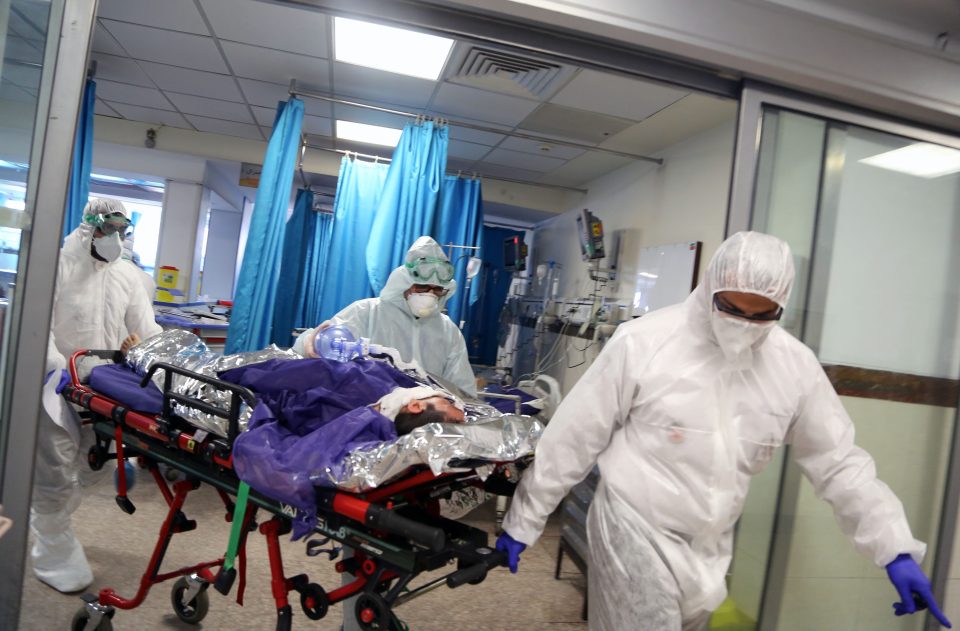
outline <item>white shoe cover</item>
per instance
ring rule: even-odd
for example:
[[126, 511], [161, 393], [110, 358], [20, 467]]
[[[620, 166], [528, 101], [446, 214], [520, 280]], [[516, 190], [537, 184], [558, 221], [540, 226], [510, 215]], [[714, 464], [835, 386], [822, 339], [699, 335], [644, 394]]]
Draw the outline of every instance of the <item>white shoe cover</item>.
[[93, 575], [82, 546], [76, 538], [71, 525], [69, 512], [59, 511], [54, 513], [46, 514], [31, 513], [30, 525], [34, 540], [31, 556], [35, 576], [41, 581], [61, 592], [67, 593], [79, 591], [89, 586], [93, 581]]

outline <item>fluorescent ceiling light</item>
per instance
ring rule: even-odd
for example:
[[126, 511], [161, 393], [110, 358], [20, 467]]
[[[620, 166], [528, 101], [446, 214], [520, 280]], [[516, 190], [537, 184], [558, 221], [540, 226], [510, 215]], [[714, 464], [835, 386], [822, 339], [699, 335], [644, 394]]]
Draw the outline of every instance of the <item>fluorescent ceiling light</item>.
[[916, 143], [901, 148], [861, 159], [861, 163], [925, 178], [934, 178], [960, 171], [960, 151], [943, 146], [927, 143]]
[[342, 120], [336, 120], [336, 138], [344, 140], [349, 140], [364, 143], [392, 147], [396, 147], [403, 130]]
[[336, 60], [343, 62], [430, 80], [437, 80], [452, 48], [453, 40], [436, 36], [339, 17], [335, 17], [335, 34], [334, 43]]

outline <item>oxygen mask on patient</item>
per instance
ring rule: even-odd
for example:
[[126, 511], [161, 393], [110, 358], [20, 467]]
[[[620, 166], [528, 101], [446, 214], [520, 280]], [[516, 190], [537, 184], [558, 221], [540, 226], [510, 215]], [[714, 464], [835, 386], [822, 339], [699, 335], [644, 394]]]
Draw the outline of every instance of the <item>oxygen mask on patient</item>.
[[332, 360], [343, 362], [349, 361], [355, 357], [381, 353], [383, 349], [380, 345], [372, 344], [366, 337], [357, 339], [347, 327], [340, 325], [333, 325], [318, 332], [314, 340], [315, 351], [317, 356]]

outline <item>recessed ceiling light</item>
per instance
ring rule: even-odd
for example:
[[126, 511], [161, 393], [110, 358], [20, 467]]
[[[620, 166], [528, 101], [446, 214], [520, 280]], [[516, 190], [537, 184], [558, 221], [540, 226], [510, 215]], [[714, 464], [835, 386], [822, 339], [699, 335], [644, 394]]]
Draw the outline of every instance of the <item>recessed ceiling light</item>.
[[453, 44], [453, 40], [397, 28], [339, 17], [335, 17], [335, 35], [334, 39], [335, 59], [339, 61], [430, 80], [438, 80]]
[[336, 135], [338, 139], [392, 147], [396, 146], [402, 133], [402, 129], [398, 129], [341, 120], [336, 120]]
[[960, 171], [960, 151], [943, 146], [927, 143], [916, 143], [901, 148], [861, 159], [859, 162], [873, 166], [925, 178], [934, 178]]

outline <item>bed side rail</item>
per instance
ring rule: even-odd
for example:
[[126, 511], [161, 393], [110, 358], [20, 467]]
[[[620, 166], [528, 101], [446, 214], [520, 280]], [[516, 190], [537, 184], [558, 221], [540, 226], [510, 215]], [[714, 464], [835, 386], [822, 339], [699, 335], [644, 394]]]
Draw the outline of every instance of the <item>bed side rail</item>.
[[[239, 433], [240, 402], [246, 403], [251, 409], [256, 406], [256, 397], [249, 389], [217, 378], [197, 373], [163, 362], [157, 362], [151, 366], [141, 382], [141, 387], [146, 387], [157, 370], [164, 370], [163, 405], [163, 418], [171, 418], [173, 402], [228, 420], [228, 441], [231, 445]], [[174, 374], [195, 380], [231, 394], [229, 411], [195, 398], [172, 391], [172, 379]]]

